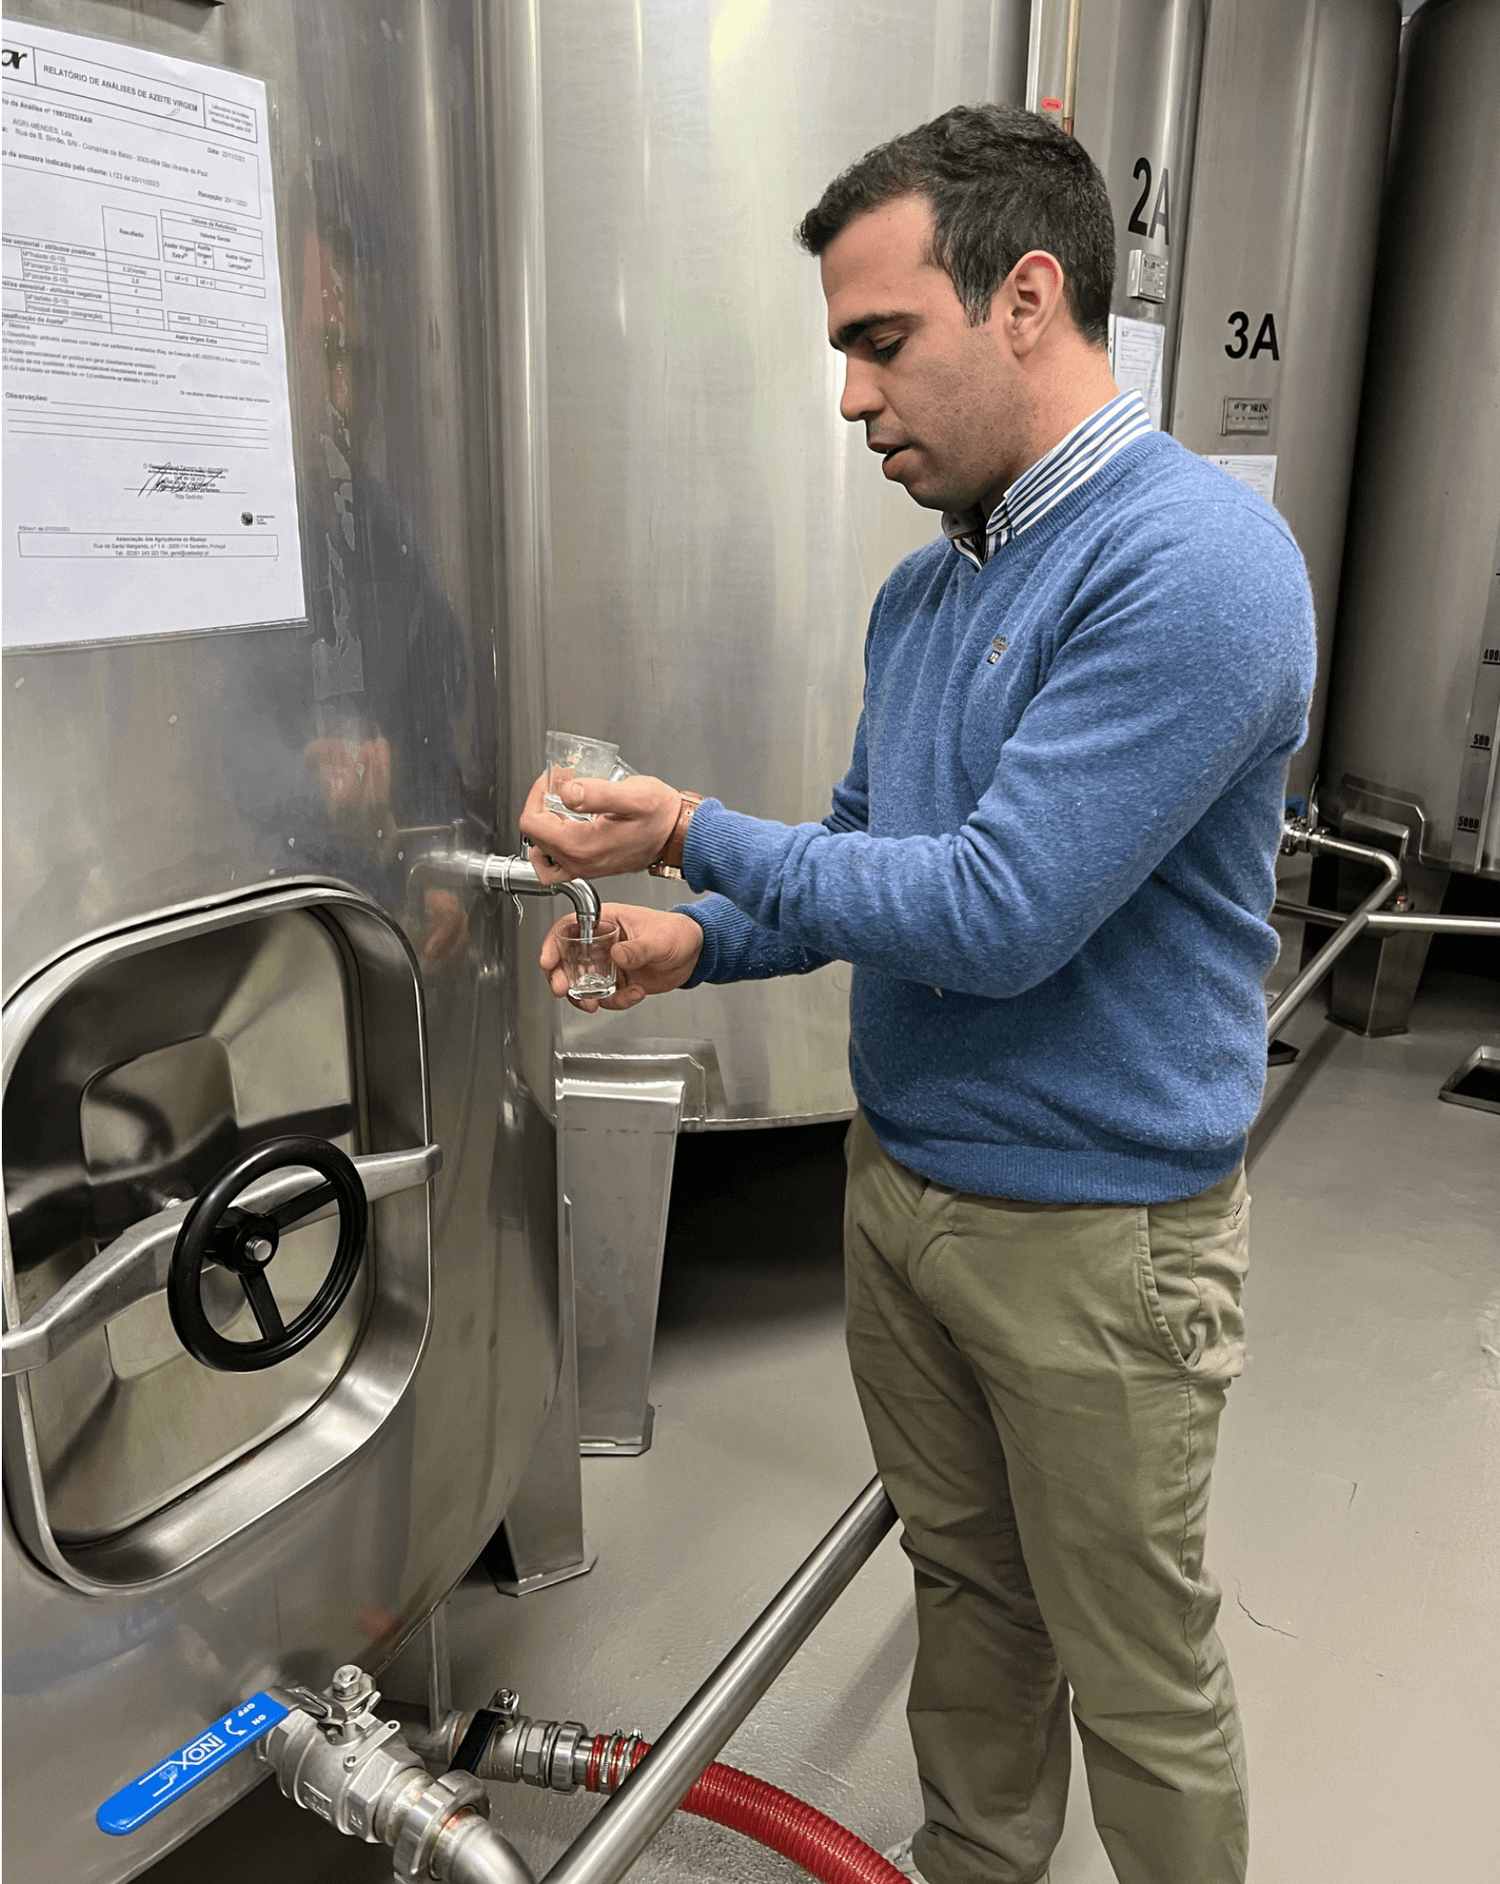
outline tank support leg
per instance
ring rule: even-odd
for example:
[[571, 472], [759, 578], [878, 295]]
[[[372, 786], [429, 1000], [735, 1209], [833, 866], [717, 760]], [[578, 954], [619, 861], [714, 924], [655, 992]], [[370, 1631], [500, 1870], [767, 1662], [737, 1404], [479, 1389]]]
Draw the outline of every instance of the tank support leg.
[[[1329, 990], [1329, 1017], [1353, 1031], [1372, 1037], [1405, 1032], [1430, 945], [1430, 934], [1369, 934], [1359, 937], [1333, 969]], [[1392, 852], [1403, 865], [1403, 890], [1396, 906], [1403, 913], [1432, 914], [1441, 910], [1450, 874], [1447, 869], [1417, 862], [1415, 832], [1393, 820], [1357, 812], [1342, 818], [1339, 833], [1353, 842]], [[1375, 880], [1368, 867], [1334, 859], [1327, 903], [1341, 910], [1351, 910]], [[1327, 892], [1314, 889], [1313, 902], [1323, 901]]]
[[558, 1241], [560, 1374], [554, 1402], [525, 1474], [501, 1526], [481, 1556], [500, 1593], [518, 1597], [589, 1572], [597, 1559], [584, 1536], [579, 1436], [575, 1294], [567, 1196], [559, 1196]]
[[571, 1245], [577, 1308], [579, 1432], [584, 1453], [632, 1456], [650, 1448], [653, 1414], [648, 1395], [677, 1134], [682, 1120], [685, 1083], [681, 1077], [615, 1077], [559, 1078], [557, 1096], [562, 1217]]

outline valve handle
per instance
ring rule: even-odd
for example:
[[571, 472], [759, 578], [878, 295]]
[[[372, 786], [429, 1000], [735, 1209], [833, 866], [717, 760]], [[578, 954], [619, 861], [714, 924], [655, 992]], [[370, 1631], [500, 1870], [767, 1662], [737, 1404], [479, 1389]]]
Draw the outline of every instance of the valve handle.
[[[333, 1320], [355, 1280], [369, 1228], [366, 1189], [351, 1159], [328, 1140], [307, 1136], [284, 1136], [270, 1140], [224, 1167], [199, 1196], [184, 1219], [173, 1251], [167, 1289], [168, 1308], [175, 1331], [189, 1353], [204, 1366], [227, 1372], [257, 1371], [275, 1365], [308, 1345]], [[332, 1199], [338, 1206], [339, 1232], [333, 1263], [311, 1301], [287, 1324], [265, 1273], [276, 1253], [282, 1232]], [[201, 1300], [201, 1274], [208, 1261], [235, 1273], [262, 1335], [257, 1340], [237, 1341], [222, 1335], [209, 1320]], [[263, 1214], [235, 1207], [233, 1200], [256, 1179], [287, 1166], [308, 1166], [326, 1181]]]
[[262, 1690], [223, 1716], [186, 1745], [111, 1796], [97, 1809], [96, 1824], [108, 1835], [123, 1836], [137, 1829], [284, 1719], [291, 1710]]

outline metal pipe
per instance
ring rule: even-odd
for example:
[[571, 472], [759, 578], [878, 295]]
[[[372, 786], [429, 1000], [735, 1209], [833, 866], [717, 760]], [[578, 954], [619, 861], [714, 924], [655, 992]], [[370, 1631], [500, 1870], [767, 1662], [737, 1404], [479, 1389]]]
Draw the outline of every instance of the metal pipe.
[[534, 1884], [533, 1874], [517, 1852], [480, 1818], [471, 1816], [448, 1823], [441, 1834], [431, 1864], [431, 1875], [453, 1884]]
[[1082, 0], [1070, 0], [1069, 9], [1061, 129], [1068, 135], [1073, 135], [1081, 32]]
[[893, 1525], [896, 1514], [878, 1478], [871, 1482], [669, 1726], [636, 1769], [546, 1875], [543, 1884], [616, 1884], [626, 1873]]
[[580, 878], [554, 883], [541, 882], [532, 863], [518, 855], [503, 855], [465, 849], [428, 851], [413, 862], [412, 871], [426, 871], [490, 893], [507, 892], [514, 895], [547, 896], [558, 894], [570, 900], [578, 917], [580, 936], [586, 941], [592, 939], [593, 927], [600, 914], [601, 901], [593, 883]]
[[[1490, 935], [1500, 939], [1500, 918], [1471, 915], [1446, 915], [1381, 909], [1371, 914], [1367, 926], [1371, 932], [1381, 934], [1424, 933], [1429, 934]], [[1347, 914], [1289, 900], [1277, 898], [1272, 914], [1337, 928], [1348, 922]]]
[[1289, 823], [1283, 834], [1283, 848], [1344, 857], [1369, 864], [1381, 871], [1381, 881], [1339, 927], [1269, 1010], [1267, 1017], [1267, 1039], [1273, 1041], [1279, 1029], [1324, 978], [1336, 960], [1367, 927], [1378, 907], [1394, 894], [1402, 879], [1401, 862], [1388, 852], [1352, 843]]

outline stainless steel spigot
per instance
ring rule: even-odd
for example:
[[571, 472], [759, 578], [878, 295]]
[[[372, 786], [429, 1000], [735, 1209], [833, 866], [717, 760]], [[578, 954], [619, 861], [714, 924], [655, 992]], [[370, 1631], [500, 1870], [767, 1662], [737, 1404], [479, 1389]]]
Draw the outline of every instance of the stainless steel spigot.
[[593, 884], [584, 879], [572, 879], [553, 884], [541, 882], [533, 865], [520, 855], [504, 855], [462, 848], [427, 851], [413, 863], [413, 871], [426, 871], [446, 881], [492, 893], [533, 896], [564, 895], [572, 904], [578, 919], [580, 940], [592, 942], [594, 925], [600, 914], [600, 898]]

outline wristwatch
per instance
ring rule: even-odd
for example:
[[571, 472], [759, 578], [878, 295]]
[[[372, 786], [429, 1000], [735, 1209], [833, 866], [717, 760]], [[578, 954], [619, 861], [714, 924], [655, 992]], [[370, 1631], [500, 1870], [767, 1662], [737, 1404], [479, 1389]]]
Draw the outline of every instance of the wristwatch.
[[677, 819], [659, 858], [648, 867], [648, 874], [660, 878], [680, 879], [683, 875], [682, 866], [684, 845], [688, 827], [694, 814], [703, 801], [703, 794], [682, 791]]

